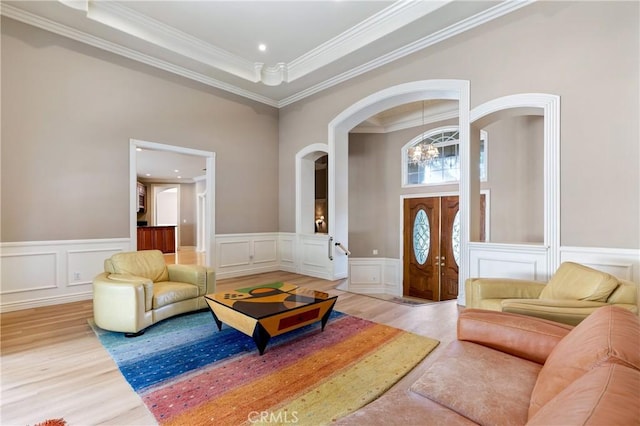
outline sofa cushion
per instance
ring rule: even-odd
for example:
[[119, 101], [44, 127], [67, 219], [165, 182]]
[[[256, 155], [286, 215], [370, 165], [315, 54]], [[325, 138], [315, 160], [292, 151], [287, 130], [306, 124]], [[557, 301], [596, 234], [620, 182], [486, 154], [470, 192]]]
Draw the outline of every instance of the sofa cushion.
[[614, 306], [607, 306], [597, 310], [578, 325], [563, 339], [556, 346], [549, 356], [540, 373], [533, 391], [529, 408], [529, 418], [533, 417], [541, 408], [574, 381], [595, 367], [606, 362], [621, 364], [640, 371], [640, 322], [637, 316], [625, 309]]
[[154, 309], [184, 300], [193, 299], [198, 297], [198, 287], [194, 285], [185, 283], [177, 282], [166, 281], [160, 282], [154, 284], [152, 307]]
[[539, 299], [569, 299], [591, 301], [605, 302], [611, 293], [615, 290], [619, 283], [617, 278], [607, 273], [590, 268], [586, 266], [571, 262], [563, 262], [549, 281], [540, 294]]
[[169, 279], [168, 271], [164, 257], [161, 251], [157, 250], [143, 250], [145, 251], [116, 253], [111, 258], [111, 264], [114, 270], [113, 272], [119, 274], [132, 275], [147, 278], [154, 282], [165, 281]]
[[501, 312], [488, 311], [477, 309], [466, 309], [460, 313], [457, 326], [457, 334], [458, 340], [468, 341], [485, 346], [532, 361], [543, 364], [555, 346], [572, 330], [572, 326], [567, 325], [532, 317]]
[[536, 378], [541, 368], [540, 364], [520, 358], [474, 343], [462, 341], [454, 341], [446, 347], [444, 352], [411, 387], [412, 391], [445, 406], [479, 424], [523, 425], [527, 420], [528, 404]]
[[617, 364], [611, 364], [607, 363], [593, 369], [572, 383], [544, 406], [526, 424], [530, 426], [573, 425], [628, 425], [637, 424], [640, 418], [640, 408], [638, 404], [638, 391], [640, 387], [640, 371]]

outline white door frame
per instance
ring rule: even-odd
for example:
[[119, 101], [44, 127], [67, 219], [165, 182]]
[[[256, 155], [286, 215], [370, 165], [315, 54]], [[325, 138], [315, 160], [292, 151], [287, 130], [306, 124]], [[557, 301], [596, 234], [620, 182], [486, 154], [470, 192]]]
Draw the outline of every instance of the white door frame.
[[129, 150], [130, 162], [130, 251], [137, 251], [137, 189], [137, 148], [171, 152], [182, 154], [204, 157], [206, 164], [205, 180], [206, 180], [205, 191], [207, 195], [205, 202], [206, 203], [205, 210], [207, 213], [204, 221], [205, 235], [205, 264], [210, 267], [214, 267], [215, 239], [215, 187], [214, 183], [215, 169], [215, 153], [211, 152], [176, 146], [134, 139], [130, 139], [130, 146]]

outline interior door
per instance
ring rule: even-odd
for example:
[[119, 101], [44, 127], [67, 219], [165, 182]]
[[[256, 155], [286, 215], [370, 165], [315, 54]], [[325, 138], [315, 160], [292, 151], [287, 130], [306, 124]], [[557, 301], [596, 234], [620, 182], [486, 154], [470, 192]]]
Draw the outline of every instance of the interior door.
[[439, 240], [440, 202], [439, 198], [416, 198], [404, 200], [404, 270], [403, 291], [405, 295], [432, 300], [440, 300], [439, 271]]

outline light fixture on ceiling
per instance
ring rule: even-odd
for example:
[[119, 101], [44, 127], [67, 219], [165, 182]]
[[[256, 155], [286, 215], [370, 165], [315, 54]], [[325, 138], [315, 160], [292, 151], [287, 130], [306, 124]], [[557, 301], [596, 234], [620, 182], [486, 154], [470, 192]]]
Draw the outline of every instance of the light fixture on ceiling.
[[261, 52], [265, 52], [267, 49], [267, 48], [266, 44], [262, 43], [261, 42], [258, 46], [258, 48]]
[[438, 148], [431, 141], [430, 143], [425, 140], [425, 133], [424, 129], [425, 125], [425, 103], [423, 100], [422, 105], [422, 125], [423, 129], [422, 140], [408, 150], [409, 162], [421, 166], [423, 166], [439, 156]]

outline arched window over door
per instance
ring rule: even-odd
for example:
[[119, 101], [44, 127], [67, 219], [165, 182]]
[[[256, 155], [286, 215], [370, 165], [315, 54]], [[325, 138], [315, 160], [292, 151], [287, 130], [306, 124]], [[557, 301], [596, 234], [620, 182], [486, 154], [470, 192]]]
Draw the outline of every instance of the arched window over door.
[[[460, 182], [460, 151], [458, 126], [449, 126], [429, 130], [414, 138], [403, 147], [401, 153], [403, 177], [403, 187], [450, 184]], [[481, 182], [487, 180], [487, 158], [488, 136], [486, 131], [481, 131], [480, 144], [479, 174]], [[428, 151], [435, 152], [434, 157], [430, 158], [421, 154]]]

